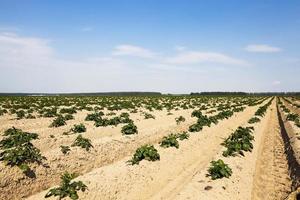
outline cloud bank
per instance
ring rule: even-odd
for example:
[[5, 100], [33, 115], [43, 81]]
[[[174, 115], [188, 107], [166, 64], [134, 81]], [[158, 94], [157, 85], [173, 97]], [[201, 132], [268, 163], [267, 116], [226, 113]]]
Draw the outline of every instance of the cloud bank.
[[[221, 67], [225, 68], [233, 66], [244, 66], [248, 62], [223, 53], [215, 52], [192, 51], [187, 49], [186, 47], [166, 53], [156, 52], [145, 47], [129, 44], [123, 44], [113, 47], [111, 51], [103, 55], [91, 55], [90, 57], [78, 59], [62, 58], [51, 45], [51, 40], [42, 38], [21, 36], [17, 34], [13, 33], [0, 32], [0, 68], [1, 72], [0, 87], [0, 92], [81, 92], [114, 91], [160, 91], [164, 92], [193, 91], [199, 91], [199, 80], [209, 82], [212, 78], [208, 75], [214, 75]], [[185, 83], [181, 85], [177, 84], [179, 80]], [[218, 84], [214, 86], [221, 90]]]
[[278, 47], [271, 46], [264, 44], [252, 44], [245, 47], [246, 52], [247, 51], [250, 52], [267, 53], [274, 53], [282, 51], [282, 49]]

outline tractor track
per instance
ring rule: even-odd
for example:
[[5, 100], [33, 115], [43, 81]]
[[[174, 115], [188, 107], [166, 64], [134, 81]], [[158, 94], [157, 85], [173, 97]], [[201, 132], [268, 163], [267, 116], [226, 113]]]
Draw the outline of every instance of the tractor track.
[[291, 138], [294, 133], [290, 126], [289, 122], [286, 122], [282, 113], [278, 105], [276, 107], [276, 112], [274, 111], [272, 115], [269, 128], [266, 132], [263, 139], [263, 143], [260, 150], [260, 155], [257, 162], [252, 193], [252, 200], [258, 200], [262, 199], [267, 200], [282, 200], [287, 198], [289, 194], [297, 189], [300, 185], [300, 167], [295, 154], [293, 147], [291, 143]]

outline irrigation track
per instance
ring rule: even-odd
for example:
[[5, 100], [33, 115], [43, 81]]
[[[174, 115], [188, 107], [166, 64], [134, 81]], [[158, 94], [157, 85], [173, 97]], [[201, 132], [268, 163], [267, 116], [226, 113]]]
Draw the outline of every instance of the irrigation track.
[[292, 184], [291, 189], [293, 191], [300, 187], [300, 166], [298, 161], [296, 157], [296, 156], [300, 157], [299, 156], [298, 154], [297, 156], [293, 148], [293, 146], [291, 142], [291, 138], [295, 137], [295, 133], [292, 128], [290, 122], [286, 121], [282, 112], [281, 113], [278, 107], [279, 125], [280, 123], [282, 137], [284, 141], [285, 148], [285, 152], [287, 156], [289, 168], [289, 172], [292, 180]]
[[259, 156], [257, 160], [253, 184], [252, 195], [252, 200], [280, 200], [285, 198], [289, 193], [291, 189], [291, 179], [289, 175], [289, 168], [288, 159], [286, 153], [286, 141], [283, 140], [283, 133], [282, 126], [280, 127], [282, 120], [279, 115], [278, 106], [276, 110], [272, 109], [271, 117], [269, 123], [269, 128], [265, 130], [262, 141], [259, 151]]

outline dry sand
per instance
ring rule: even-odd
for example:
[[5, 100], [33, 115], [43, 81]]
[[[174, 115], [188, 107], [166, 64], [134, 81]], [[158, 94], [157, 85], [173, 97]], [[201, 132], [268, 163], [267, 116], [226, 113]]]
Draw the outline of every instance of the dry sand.
[[[81, 199], [115, 199], [159, 199], [172, 198], [172, 195], [176, 195], [185, 189], [187, 184], [195, 182], [193, 178], [200, 171], [201, 179], [205, 179], [205, 173], [209, 162], [217, 157], [222, 150], [221, 142], [235, 130], [238, 126], [246, 124], [249, 119], [253, 116], [258, 107], [259, 106], [251, 107], [240, 113], [236, 113], [231, 119], [221, 121], [220, 123], [209, 128], [205, 127], [200, 133], [192, 133], [189, 140], [181, 141], [179, 149], [172, 148], [164, 149], [155, 144], [161, 155], [161, 160], [156, 162], [143, 161], [138, 165], [132, 166], [125, 163], [132, 157], [127, 157], [111, 164], [97, 168], [77, 178], [87, 184], [89, 191], [80, 194]], [[29, 199], [42, 199], [47, 190], [27, 198]], [[200, 187], [197, 195], [203, 193], [203, 187]], [[246, 158], [239, 158], [242, 160], [236, 162], [244, 163]], [[248, 193], [252, 193], [250, 188]], [[227, 180], [221, 179], [222, 182]], [[197, 200], [199, 196], [195, 196]]]
[[[157, 144], [163, 136], [187, 130], [189, 126], [195, 122], [196, 118], [190, 118], [192, 110], [185, 110], [171, 111], [174, 115], [167, 115], [167, 111], [156, 111], [150, 113], [155, 115], [156, 119], [144, 120], [140, 113], [130, 114], [138, 128], [139, 134], [131, 136], [121, 136], [121, 124], [116, 127], [94, 127], [93, 122], [85, 122], [84, 118], [88, 112], [80, 112], [75, 115], [75, 120], [68, 121], [68, 125], [58, 128], [47, 128], [53, 119], [13, 120], [8, 116], [0, 117], [1, 124], [0, 128], [1, 132], [13, 125], [26, 131], [39, 133], [41, 139], [34, 143], [48, 159], [49, 168], [42, 166], [35, 166], [36, 179], [31, 179], [23, 176], [17, 168], [8, 168], [0, 164], [1, 179], [0, 184], [0, 199], [21, 199], [38, 200], [43, 199], [48, 190], [59, 183], [59, 177], [65, 170], [82, 174], [74, 180], [82, 180], [88, 187], [88, 191], [79, 193], [80, 199], [90, 200], [95, 199], [125, 199], [136, 200], [151, 199], [156, 200], [160, 199], [221, 200], [280, 200], [287, 196], [292, 182], [289, 176], [288, 165], [281, 131], [279, 125], [275, 99], [260, 123], [254, 125], [255, 130], [253, 134], [255, 138], [253, 151], [245, 153], [245, 157], [240, 156], [223, 158], [222, 153], [224, 148], [221, 144], [232, 132], [240, 126], [252, 126], [247, 123], [260, 105], [246, 108], [243, 112], [236, 113], [230, 118], [210, 127], [206, 127], [198, 133], [190, 133], [190, 138], [179, 142], [179, 149], [173, 148], [164, 149]], [[74, 125], [82, 122], [87, 126], [87, 132], [82, 135], [90, 139], [94, 147], [89, 153], [82, 149], [73, 147], [69, 155], [63, 156], [60, 150], [59, 145], [70, 145], [77, 135], [62, 135]], [[159, 151], [161, 159], [155, 162], [141, 161], [139, 165], [130, 166], [126, 161], [130, 159], [136, 148], [146, 143], [153, 144]], [[225, 178], [213, 181], [206, 176], [211, 160], [223, 159], [232, 169], [233, 173], [229, 179]], [[291, 142], [294, 150], [300, 156], [300, 141], [295, 133], [300, 129], [285, 121], [285, 126], [289, 128], [292, 135]], [[174, 118], [182, 115], [187, 119], [184, 123], [177, 125]], [[49, 137], [54, 134], [54, 138]]]

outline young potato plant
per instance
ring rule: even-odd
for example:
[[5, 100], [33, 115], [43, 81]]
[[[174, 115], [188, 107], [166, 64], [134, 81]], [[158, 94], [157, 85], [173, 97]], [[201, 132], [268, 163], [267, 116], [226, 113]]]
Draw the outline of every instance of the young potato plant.
[[179, 140], [184, 140], [189, 138], [189, 134], [186, 132], [182, 132], [184, 133], [179, 133], [176, 135]]
[[155, 116], [149, 113], [144, 112], [144, 119], [155, 119]]
[[252, 151], [253, 147], [252, 141], [254, 140], [254, 135], [253, 137], [252, 133], [254, 129], [253, 127], [248, 127], [244, 128], [242, 127], [238, 127], [238, 129], [227, 138], [227, 139], [221, 144], [227, 148], [223, 153], [223, 156], [227, 157], [228, 156], [234, 156], [238, 154], [244, 156], [243, 150], [244, 151]]
[[33, 140], [38, 139], [38, 135], [35, 133], [30, 133], [24, 132], [20, 129], [17, 129], [13, 127], [5, 131], [4, 134], [5, 138], [0, 141], [0, 149], [1, 147], [0, 160], [2, 161], [7, 165], [13, 166], [17, 166], [25, 173], [29, 172], [30, 170], [29, 164], [32, 163], [37, 162], [35, 163], [41, 164], [45, 157], [42, 156], [39, 149], [38, 149], [30, 142]]
[[85, 192], [87, 188], [87, 186], [81, 181], [71, 181], [77, 176], [74, 174], [70, 174], [67, 172], [65, 172], [61, 177], [61, 183], [59, 187], [48, 190], [50, 191], [45, 195], [45, 199], [46, 198], [53, 196], [58, 196], [59, 199], [63, 199], [64, 198], [69, 197], [73, 200], [75, 200], [79, 199], [78, 193], [76, 192], [80, 191]]
[[64, 117], [60, 115], [61, 116], [59, 116], [53, 120], [53, 121], [50, 126], [51, 127], [58, 127], [66, 125], [66, 121]]
[[97, 112], [89, 114], [86, 116], [85, 121], [96, 121], [100, 119], [104, 114], [101, 110], [100, 112]]
[[259, 107], [255, 114], [255, 116], [263, 117], [264, 116], [266, 112], [268, 107], [270, 106], [272, 101], [273, 101], [273, 97], [268, 103], [263, 106]]
[[146, 144], [148, 145], [144, 145], [138, 148], [133, 156], [133, 158], [131, 160], [127, 161], [133, 165], [138, 164], [139, 164], [139, 162], [145, 159], [145, 160], [149, 161], [153, 161], [160, 160], [160, 156], [157, 150], [153, 145], [152, 145]]
[[205, 115], [205, 116], [199, 113], [197, 113], [197, 119], [198, 117], [197, 123], [194, 124], [189, 127], [189, 131], [192, 132], [198, 132], [202, 130], [204, 126], [209, 126], [209, 128], [212, 122], [210, 118]]
[[23, 110], [18, 111], [16, 113], [18, 121], [19, 119], [23, 119], [25, 116], [25, 111]]
[[128, 123], [128, 124], [123, 126], [121, 130], [121, 132], [125, 135], [138, 134], [137, 126], [132, 123]]
[[290, 113], [292, 114], [288, 114], [286, 119], [289, 121], [296, 121], [299, 117], [299, 115], [298, 114], [294, 114]]
[[61, 114], [73, 114], [77, 113], [76, 109], [74, 107], [72, 108], [62, 108], [60, 111]]
[[42, 116], [48, 118], [57, 116], [57, 108], [52, 108], [50, 109], [46, 109], [40, 112], [41, 115], [42, 113]]
[[178, 136], [174, 134], [169, 134], [171, 135], [166, 136], [165, 135], [160, 143], [160, 146], [166, 148], [172, 147], [179, 148], [179, 144], [177, 140]]
[[252, 124], [257, 123], [261, 121], [258, 117], [253, 117], [247, 122], [250, 124]]
[[232, 175], [232, 171], [230, 167], [226, 164], [225, 164], [223, 160], [219, 159], [219, 160], [211, 162], [211, 166], [208, 170], [208, 176], [211, 176], [212, 180], [220, 179], [224, 177], [228, 178]]
[[27, 119], [35, 119], [37, 118], [33, 115], [29, 113], [27, 116], [24, 117]]
[[70, 147], [69, 146], [65, 146], [61, 145], [60, 148], [61, 148], [61, 152], [65, 155], [69, 153], [69, 151], [71, 151]]
[[180, 117], [175, 118], [176, 123], [179, 124], [182, 122], [185, 122], [186, 119], [182, 116], [178, 116]]
[[78, 146], [82, 148], [85, 148], [87, 152], [88, 151], [91, 149], [89, 148], [93, 148], [93, 145], [91, 144], [91, 140], [87, 138], [82, 137], [82, 135], [78, 135], [77, 137], [71, 146]]
[[86, 132], [86, 128], [84, 124], [80, 123], [81, 124], [76, 125], [75, 124], [71, 130], [72, 132], [77, 133], [81, 133]]
[[64, 117], [64, 118], [66, 121], [74, 119], [74, 116], [71, 114], [66, 114]]

